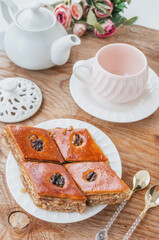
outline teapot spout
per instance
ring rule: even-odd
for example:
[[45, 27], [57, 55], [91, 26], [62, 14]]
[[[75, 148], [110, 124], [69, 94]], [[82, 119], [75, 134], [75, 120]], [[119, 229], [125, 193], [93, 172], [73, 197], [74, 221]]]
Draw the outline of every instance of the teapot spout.
[[58, 65], [62, 65], [66, 63], [69, 58], [70, 54], [71, 47], [76, 46], [74, 45], [79, 45], [81, 42], [80, 38], [75, 35], [71, 34], [70, 34], [54, 41], [51, 47], [51, 57], [53, 64]]

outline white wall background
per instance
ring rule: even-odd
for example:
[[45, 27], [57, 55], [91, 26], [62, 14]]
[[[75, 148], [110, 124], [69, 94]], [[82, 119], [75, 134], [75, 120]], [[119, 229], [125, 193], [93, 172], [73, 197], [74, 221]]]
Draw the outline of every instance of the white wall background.
[[[124, 15], [129, 18], [134, 16], [138, 16], [139, 18], [137, 22], [138, 25], [140, 25], [151, 28], [159, 30], [159, 0], [132, 0], [131, 4], [128, 7], [128, 9], [125, 9], [125, 11]], [[18, 6], [20, 9], [26, 7], [32, 2], [35, 0], [14, 0], [14, 1]], [[7, 27], [7, 25], [3, 19], [1, 12], [0, 13], [0, 32], [5, 30]], [[47, 3], [55, 1], [53, 0], [38, 0], [38, 1]]]

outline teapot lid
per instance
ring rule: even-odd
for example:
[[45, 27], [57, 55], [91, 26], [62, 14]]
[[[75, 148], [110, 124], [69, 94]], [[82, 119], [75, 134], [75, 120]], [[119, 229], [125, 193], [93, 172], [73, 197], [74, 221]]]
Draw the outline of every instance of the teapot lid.
[[46, 5], [39, 3], [34, 3], [28, 8], [24, 9], [17, 14], [16, 19], [17, 23], [23, 28], [28, 30], [41, 30], [47, 28], [53, 24], [54, 20], [53, 13], [51, 13], [51, 11], [43, 7]]

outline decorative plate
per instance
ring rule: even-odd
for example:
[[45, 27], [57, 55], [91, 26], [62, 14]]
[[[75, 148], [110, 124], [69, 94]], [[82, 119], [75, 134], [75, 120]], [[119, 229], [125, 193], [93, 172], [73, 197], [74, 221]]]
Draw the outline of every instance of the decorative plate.
[[39, 109], [41, 105], [42, 101], [42, 94], [40, 88], [33, 82], [27, 79], [23, 78], [15, 77], [11, 77], [13, 78], [7, 78], [0, 81], [0, 121], [7, 123], [13, 123], [22, 121], [27, 119], [34, 115]]
[[[11, 153], [9, 153], [6, 166], [6, 177], [8, 186], [11, 193], [14, 198], [19, 205], [26, 211], [33, 216], [45, 221], [57, 223], [69, 223], [81, 221], [90, 217], [96, 214], [106, 207], [106, 205], [100, 205], [93, 207], [87, 207], [86, 212], [82, 214], [78, 213], [70, 213], [56, 212], [44, 210], [39, 208], [34, 205], [28, 193], [22, 193], [21, 190], [24, 187], [20, 179], [20, 173], [18, 165]], [[122, 170], [120, 157], [116, 148], [113, 143], [107, 135], [103, 132], [94, 126], [86, 122], [78, 120], [72, 119], [56, 119], [44, 122], [43, 122], [35, 126], [40, 128], [49, 129], [59, 127], [67, 128], [68, 126], [72, 126], [75, 128], [87, 128], [97, 143], [102, 149], [109, 159], [111, 168], [116, 172], [120, 178], [122, 174]]]

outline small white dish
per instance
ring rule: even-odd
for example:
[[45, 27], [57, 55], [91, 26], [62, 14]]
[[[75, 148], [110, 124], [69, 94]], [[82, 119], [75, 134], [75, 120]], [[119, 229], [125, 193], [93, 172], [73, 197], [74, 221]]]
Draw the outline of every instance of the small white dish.
[[[79, 80], [72, 74], [70, 81], [70, 91], [72, 96], [75, 101], [83, 110], [91, 115], [100, 119], [112, 122], [121, 123], [125, 123], [138, 121], [145, 118], [149, 116], [157, 110], [159, 106], [159, 79], [156, 73], [149, 67], [149, 72], [148, 83], [146, 88], [142, 94], [136, 99], [130, 102], [121, 104], [117, 103], [112, 103], [98, 96], [93, 89], [92, 89], [87, 85], [83, 83]], [[87, 71], [84, 67], [80, 69], [80, 75], [87, 76]], [[92, 61], [92, 58], [87, 61]]]
[[11, 123], [19, 122], [27, 119], [34, 115], [39, 109], [41, 105], [42, 101], [42, 94], [40, 88], [33, 82], [27, 79], [23, 78], [15, 77], [11, 77], [13, 78], [6, 78], [0, 81], [0, 122]]
[[[100, 205], [93, 207], [87, 207], [86, 212], [82, 214], [76, 213], [66, 213], [49, 211], [41, 209], [35, 206], [32, 201], [28, 193], [22, 193], [20, 189], [24, 188], [20, 178], [20, 173], [18, 165], [11, 153], [9, 153], [6, 166], [6, 177], [8, 186], [11, 193], [13, 197], [20, 206], [27, 212], [35, 217], [49, 222], [60, 223], [69, 223], [81, 221], [91, 217], [99, 212], [104, 209], [107, 205]], [[100, 145], [103, 151], [109, 159], [110, 165], [120, 178], [122, 174], [122, 169], [120, 157], [118, 152], [112, 141], [110, 139], [106, 134], [94, 126], [88, 123], [79, 120], [71, 119], [55, 119], [50, 121], [42, 122], [36, 126], [42, 128], [49, 129], [57, 127], [63, 127], [65, 128], [69, 126], [73, 126], [75, 128], [87, 128], [92, 135], [96, 141], [98, 145]]]

